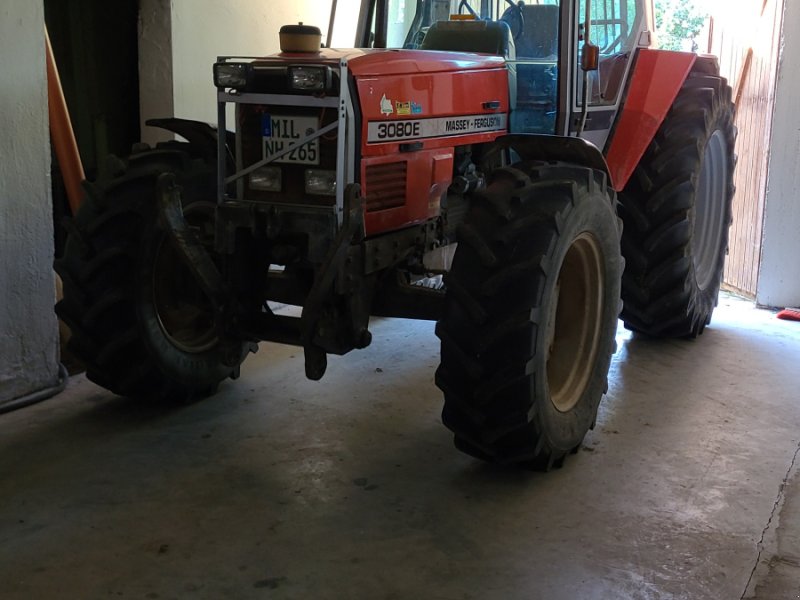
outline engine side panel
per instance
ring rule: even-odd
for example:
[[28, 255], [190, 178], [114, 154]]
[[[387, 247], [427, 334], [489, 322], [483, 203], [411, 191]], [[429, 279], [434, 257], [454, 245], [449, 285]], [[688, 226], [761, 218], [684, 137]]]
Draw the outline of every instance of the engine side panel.
[[366, 227], [368, 236], [397, 229], [433, 218], [438, 214], [440, 201], [452, 180], [454, 147], [489, 142], [507, 133], [509, 107], [508, 72], [495, 58], [476, 56], [468, 68], [446, 60], [452, 71], [433, 70], [421, 73], [417, 64], [414, 72], [377, 75], [371, 70], [366, 74], [356, 75], [356, 86], [361, 114], [360, 148], [362, 192], [367, 199]]
[[362, 192], [365, 198], [365, 227], [367, 235], [398, 229], [411, 224], [420, 223], [439, 215], [441, 200], [452, 180], [454, 151], [453, 147], [419, 151], [399, 156], [390, 155], [363, 159], [361, 165]]
[[418, 141], [426, 149], [491, 141], [506, 130], [509, 110], [508, 75], [505, 67], [485, 70], [466, 70], [436, 73], [393, 75], [357, 78], [357, 87], [362, 117], [362, 144], [361, 151], [363, 156], [382, 156], [407, 151], [407, 144]]
[[624, 188], [633, 172], [662, 123], [696, 60], [696, 54], [670, 51], [643, 49], [639, 51], [631, 77], [629, 91], [606, 156], [614, 188], [619, 191]]

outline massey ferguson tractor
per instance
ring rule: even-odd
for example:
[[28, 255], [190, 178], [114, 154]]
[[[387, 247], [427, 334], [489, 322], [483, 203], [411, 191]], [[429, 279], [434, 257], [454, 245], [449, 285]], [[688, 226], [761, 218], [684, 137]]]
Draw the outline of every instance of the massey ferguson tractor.
[[[241, 363], [261, 340], [303, 347], [306, 376], [317, 381], [326, 372], [327, 356], [369, 347], [371, 316], [435, 320], [442, 353], [435, 381], [444, 394], [443, 420], [459, 449], [483, 460], [542, 468], [557, 467], [593, 427], [614, 350], [618, 317], [632, 330], [649, 336], [696, 337], [709, 323], [719, 290], [731, 217], [735, 136], [731, 92], [713, 57], [654, 49], [652, 0], [541, 0], [537, 2], [421, 0], [362, 0], [357, 24], [334, 0], [326, 41], [315, 26], [292, 25], [281, 28], [282, 53], [263, 57], [222, 57], [212, 66], [218, 101], [218, 126], [172, 118], [149, 122], [184, 138], [155, 146], [137, 145], [128, 160], [110, 159], [108, 176], [86, 186], [86, 199], [71, 225], [65, 255], [56, 265], [65, 287], [57, 312], [73, 331], [70, 349], [85, 362], [88, 378], [115, 393], [135, 397], [185, 400], [212, 394], [223, 379], [238, 376]], [[355, 29], [356, 49], [331, 49], [332, 34], [341, 24]], [[301, 317], [288, 316], [278, 305], [302, 306]]]

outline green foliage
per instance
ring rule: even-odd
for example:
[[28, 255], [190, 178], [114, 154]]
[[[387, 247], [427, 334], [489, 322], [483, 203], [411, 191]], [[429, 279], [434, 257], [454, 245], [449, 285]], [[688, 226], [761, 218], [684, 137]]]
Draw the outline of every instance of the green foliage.
[[706, 11], [696, 5], [695, 0], [655, 0], [655, 9], [656, 26], [660, 47], [669, 50], [687, 50], [696, 48], [696, 39], [703, 27], [708, 15]]

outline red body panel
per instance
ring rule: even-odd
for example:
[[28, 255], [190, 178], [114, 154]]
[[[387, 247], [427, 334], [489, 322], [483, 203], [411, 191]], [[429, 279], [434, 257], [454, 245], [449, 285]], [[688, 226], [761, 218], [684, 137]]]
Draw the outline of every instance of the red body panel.
[[665, 118], [696, 59], [695, 54], [669, 51], [642, 49], [639, 53], [631, 78], [629, 92], [606, 157], [610, 171], [613, 187], [618, 191], [622, 191]]
[[509, 106], [508, 76], [504, 61], [499, 57], [457, 53], [399, 50], [366, 53], [350, 59], [348, 67], [355, 77], [361, 114], [361, 173], [362, 191], [366, 197], [372, 194], [366, 167], [377, 164], [406, 163], [406, 201], [404, 206], [369, 212], [365, 216], [367, 234], [372, 235], [424, 221], [437, 215], [441, 197], [451, 182], [454, 146], [490, 142], [507, 132]]
[[453, 148], [444, 148], [403, 154], [399, 156], [393, 155], [366, 158], [361, 161], [361, 181], [367, 181], [367, 169], [372, 166], [392, 163], [405, 162], [406, 171], [405, 190], [405, 203], [400, 206], [379, 210], [370, 210], [369, 199], [374, 192], [369, 185], [364, 186], [364, 194], [368, 199], [365, 216], [365, 229], [368, 236], [396, 229], [409, 224], [420, 223], [439, 215], [441, 197], [450, 185], [453, 171]]
[[[399, 153], [399, 142], [370, 142], [368, 134], [369, 123], [429, 119], [467, 115], [507, 115], [509, 110], [507, 70], [502, 68], [480, 71], [460, 71], [410, 75], [373, 76], [356, 78], [362, 114], [362, 156], [373, 156]], [[402, 142], [420, 139], [426, 148], [444, 147], [491, 141], [507, 131], [500, 132], [470, 133], [460, 135], [443, 135], [439, 137], [409, 137]], [[389, 114], [381, 113], [382, 98], [390, 102], [393, 112]], [[486, 102], [494, 102], [497, 108], [483, 108]]]

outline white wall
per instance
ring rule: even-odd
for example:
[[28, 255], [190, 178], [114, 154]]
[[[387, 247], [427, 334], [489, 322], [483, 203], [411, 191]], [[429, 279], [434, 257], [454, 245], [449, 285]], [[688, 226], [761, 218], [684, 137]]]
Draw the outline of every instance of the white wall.
[[56, 384], [58, 352], [57, 322], [54, 314], [53, 233], [50, 182], [50, 160], [44, 46], [44, 26], [43, 3], [26, 0], [4, 0], [0, 5], [0, 56], [4, 57], [0, 75], [0, 210], [0, 403]]
[[171, 0], [140, 0], [139, 31], [139, 72], [140, 118], [142, 126], [142, 135], [141, 140], [153, 145], [157, 142], [172, 139], [172, 135], [160, 129], [145, 126], [145, 121], [150, 118], [167, 117], [174, 116], [172, 44]]
[[793, 0], [786, 0], [781, 53], [778, 76], [773, 134], [770, 152], [770, 163], [768, 177], [762, 258], [757, 297], [757, 302], [762, 305], [783, 307], [800, 305], [800, 208], [800, 112], [800, 80], [796, 77], [800, 68], [800, 3]]
[[[216, 0], [141, 0], [140, 33], [140, 81], [142, 140], [151, 143], [166, 138], [156, 130], [143, 126], [148, 118], [173, 116], [216, 123], [216, 102], [212, 76], [212, 66], [218, 56], [263, 56], [279, 52], [279, 30], [281, 26], [301, 22], [319, 27], [325, 41], [329, 24], [331, 0], [230, 0], [223, 2]], [[332, 46], [353, 46], [359, 0], [339, 0]]]
[[284, 0], [232, 0], [225, 2], [214, 0], [172, 0], [172, 44], [175, 116], [216, 122], [215, 90], [212, 77], [212, 66], [219, 55], [262, 56], [280, 51], [278, 31], [282, 25], [302, 22], [318, 26], [322, 30], [327, 28], [329, 5], [327, 1], [311, 0], [288, 2]]

